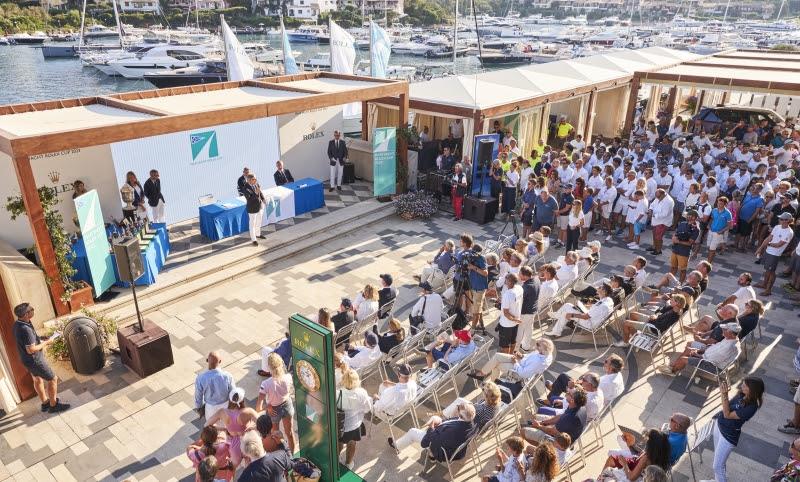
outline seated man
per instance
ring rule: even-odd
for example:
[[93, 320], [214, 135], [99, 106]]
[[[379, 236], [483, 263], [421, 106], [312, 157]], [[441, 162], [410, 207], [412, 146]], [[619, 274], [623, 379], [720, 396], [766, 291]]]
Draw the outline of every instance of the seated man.
[[343, 361], [352, 369], [357, 370], [367, 366], [380, 359], [382, 355], [378, 343], [378, 337], [371, 330], [364, 333], [364, 346], [348, 347], [346, 356]]
[[451, 339], [446, 341], [440, 337], [437, 339], [436, 346], [431, 349], [426, 355], [427, 368], [432, 368], [435, 360], [442, 364], [446, 365], [448, 369], [461, 361], [473, 353], [477, 348], [473, 340], [469, 330], [455, 330]]
[[421, 329], [425, 329], [430, 332], [435, 333], [434, 330], [438, 329], [442, 322], [442, 315], [444, 308], [443, 301], [440, 295], [434, 292], [433, 288], [429, 282], [425, 281], [419, 285], [422, 290], [421, 296], [411, 310], [409, 319], [410, 323], [410, 330], [412, 335], [416, 333]]
[[603, 364], [604, 375], [600, 376], [599, 387], [603, 394], [605, 404], [609, 404], [625, 391], [624, 379], [621, 372], [624, 368], [624, 360], [618, 354], [611, 354], [606, 359]]
[[[701, 292], [700, 282], [702, 278], [702, 272], [695, 270], [687, 274], [686, 283], [679, 287], [674, 287], [670, 288], [669, 292], [676, 293], [682, 292], [685, 294], [691, 295], [687, 298], [687, 306], [690, 306], [699, 296]], [[668, 298], [666, 294], [661, 294], [660, 291], [651, 291], [651, 300], [646, 304], [654, 306], [664, 306]]]
[[396, 368], [396, 373], [398, 377], [398, 382], [385, 381], [379, 385], [378, 393], [373, 395], [373, 410], [380, 415], [393, 416], [402, 412], [416, 398], [418, 389], [417, 383], [413, 379], [413, 371], [411, 366], [407, 364], [402, 364]]
[[548, 309], [551, 302], [558, 292], [559, 290], [559, 282], [555, 279], [556, 273], [556, 268], [551, 264], [545, 264], [539, 270], [539, 275], [540, 281], [539, 296], [537, 302], [537, 309], [539, 310]]
[[574, 442], [580, 437], [587, 422], [587, 418], [585, 406], [587, 399], [586, 393], [581, 387], [577, 386], [568, 390], [566, 394], [567, 407], [562, 414], [551, 417], [537, 415], [535, 420], [529, 421], [521, 429], [521, 434], [530, 444], [537, 445], [557, 436], [562, 432], [566, 432]]
[[739, 309], [740, 314], [745, 310], [745, 306], [748, 301], [756, 299], [756, 294], [752, 286], [752, 275], [748, 272], [744, 272], [737, 278], [738, 289], [719, 304], [718, 307], [729, 304], [735, 304]]
[[712, 316], [708, 315], [703, 316], [690, 330], [694, 336], [694, 340], [692, 348], [699, 348], [705, 345], [710, 345], [721, 341], [723, 338], [721, 325], [729, 323], [738, 323], [738, 317], [739, 313], [737, 305], [730, 304], [714, 309], [718, 320], [714, 320]]
[[677, 462], [686, 451], [688, 446], [688, 430], [691, 425], [691, 418], [681, 412], [674, 412], [670, 418], [669, 423], [669, 428], [667, 433], [670, 449], [669, 463], [671, 467]]
[[[583, 273], [599, 261], [599, 255], [600, 245], [599, 241], [592, 241], [586, 244], [586, 248], [581, 249], [579, 253], [578, 272]], [[592, 287], [592, 286], [583, 279], [578, 279], [574, 284], [572, 290], [573, 295], [574, 294]]]
[[636, 270], [636, 273], [634, 277], [634, 283], [637, 288], [641, 288], [644, 284], [647, 277], [647, 273], [645, 269], [647, 264], [647, 260], [641, 256], [637, 256], [633, 264]]
[[552, 341], [545, 338], [541, 338], [535, 342], [534, 350], [529, 353], [524, 355], [519, 353], [509, 354], [498, 352], [492, 357], [487, 362], [480, 370], [469, 372], [468, 376], [479, 380], [483, 380], [492, 375], [493, 371], [499, 367], [501, 372], [501, 377], [510, 377], [520, 381], [528, 381], [533, 377], [544, 372], [552, 363], [554, 350], [554, 346]]
[[444, 286], [447, 273], [455, 263], [455, 243], [451, 240], [446, 240], [437, 253], [432, 262], [426, 265], [419, 276], [413, 276], [421, 283], [426, 282], [430, 283], [434, 290], [438, 290]]
[[397, 297], [397, 290], [392, 286], [393, 282], [393, 277], [389, 274], [381, 274], [380, 277], [382, 286], [378, 293], [379, 318], [384, 319], [388, 317], [390, 311], [386, 305]]
[[276, 170], [274, 174], [274, 178], [276, 186], [281, 186], [288, 183], [294, 182], [294, 178], [288, 169], [284, 169], [284, 163], [279, 159], [276, 163]]
[[586, 393], [586, 414], [587, 420], [592, 420], [597, 417], [599, 413], [605, 405], [603, 392], [599, 388], [599, 377], [590, 371], [581, 376], [575, 381], [571, 380], [566, 374], [560, 374], [555, 383], [546, 382], [546, 387], [549, 386], [550, 390], [547, 400], [543, 400], [543, 406], [538, 409], [537, 414], [552, 416], [563, 413], [564, 409], [563, 407], [567, 406], [566, 399], [561, 397], [559, 393], [554, 392], [553, 386], [558, 385], [557, 389], [562, 386], [566, 385], [565, 391], [573, 388], [579, 385]]
[[684, 367], [688, 364], [695, 366], [702, 364], [709, 364], [718, 369], [723, 369], [738, 358], [741, 352], [741, 348], [739, 340], [737, 336], [741, 329], [739, 323], [727, 323], [722, 326], [724, 340], [717, 343], [699, 348], [687, 348], [682, 355], [668, 366], [663, 366], [659, 367], [659, 371], [666, 375], [675, 376], [681, 372]]
[[552, 316], [557, 320], [551, 331], [544, 333], [548, 336], [559, 337], [570, 320], [577, 320], [578, 324], [588, 330], [594, 330], [602, 324], [609, 316], [613, 312], [614, 303], [610, 297], [611, 293], [611, 287], [605, 283], [599, 288], [598, 293], [599, 300], [588, 307], [579, 302], [576, 306], [570, 303], [566, 303]]
[[630, 295], [634, 290], [636, 286], [635, 282], [636, 270], [635, 266], [631, 265], [626, 265], [623, 269], [622, 275], [614, 275], [608, 278], [602, 278], [594, 282], [592, 285], [576, 283], [575, 288], [570, 292], [575, 296], [581, 298], [597, 298], [597, 289], [604, 284], [612, 284], [614, 278], [618, 278], [616, 284], [612, 286], [612, 290], [616, 288], [622, 288], [624, 291], [624, 296]]
[[[680, 286], [681, 286], [681, 283], [675, 275], [671, 273], [665, 273], [656, 284], [651, 284], [643, 289], [655, 295], [665, 290], [671, 290]], [[689, 275], [693, 274], [698, 277], [696, 283], [690, 283], [688, 279], [686, 280], [686, 284], [695, 285], [700, 287], [698, 295], [704, 291], [707, 286], [708, 280], [708, 275], [711, 269], [711, 264], [702, 259], [697, 265], [694, 271], [690, 272]]]
[[578, 257], [577, 253], [574, 251], [568, 251], [566, 254], [562, 263], [558, 267], [556, 273], [556, 279], [558, 280], [559, 286], [564, 286], [577, 279], [579, 273], [577, 265]]
[[653, 325], [662, 334], [666, 333], [676, 322], [678, 322], [686, 307], [686, 297], [678, 292], [677, 294], [669, 295], [668, 304], [657, 310], [655, 314], [645, 314], [638, 312], [631, 313], [629, 318], [623, 322], [623, 340], [614, 343], [613, 346], [623, 348], [627, 348], [631, 339], [635, 333], [642, 330], [646, 324]]
[[438, 461], [444, 461], [445, 456], [451, 460], [461, 460], [465, 455], [467, 451], [455, 452], [463, 443], [474, 435], [475, 431], [474, 419], [476, 414], [474, 405], [468, 402], [460, 404], [457, 408], [458, 417], [444, 420], [437, 416], [432, 416], [423, 429], [412, 428], [395, 442], [392, 438], [388, 439], [388, 444], [398, 452], [416, 442], [420, 443], [422, 448], [428, 448], [432, 457]]

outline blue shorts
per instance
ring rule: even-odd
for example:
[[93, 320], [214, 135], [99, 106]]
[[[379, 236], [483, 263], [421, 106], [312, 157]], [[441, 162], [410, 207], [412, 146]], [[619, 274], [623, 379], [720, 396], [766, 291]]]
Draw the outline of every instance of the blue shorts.
[[646, 222], [635, 222], [634, 225], [634, 234], [637, 235], [641, 235], [646, 229]]
[[431, 353], [434, 360], [439, 360], [443, 358], [447, 351], [450, 347], [450, 343], [444, 343], [441, 349], [433, 348], [431, 349]]

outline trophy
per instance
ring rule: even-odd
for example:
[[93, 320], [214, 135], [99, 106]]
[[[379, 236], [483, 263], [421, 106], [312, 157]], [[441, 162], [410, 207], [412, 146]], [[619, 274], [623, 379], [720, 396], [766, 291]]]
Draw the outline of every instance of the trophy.
[[129, 185], [126, 182], [120, 189], [121, 198], [125, 205], [122, 209], [124, 214], [124, 218], [132, 220], [135, 219], [135, 212], [136, 208], [132, 204], [134, 197], [134, 189]]

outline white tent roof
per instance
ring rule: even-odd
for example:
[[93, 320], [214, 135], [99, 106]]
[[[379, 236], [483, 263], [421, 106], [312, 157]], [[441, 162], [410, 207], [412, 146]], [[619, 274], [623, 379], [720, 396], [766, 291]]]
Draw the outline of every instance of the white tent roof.
[[40, 135], [69, 130], [123, 124], [153, 117], [147, 114], [111, 107], [99, 104], [48, 110], [27, 112], [0, 116], [0, 128], [16, 136]]
[[215, 109], [263, 104], [293, 98], [305, 97], [309, 94], [280, 90], [246, 86], [237, 88], [223, 89], [213, 91], [174, 95], [131, 100], [127, 102], [132, 104], [154, 108], [172, 114], [184, 114], [202, 112]]
[[441, 78], [410, 85], [410, 97], [412, 101], [422, 101], [443, 105], [473, 109], [485, 109], [592, 85], [601, 82], [629, 77], [636, 71], [656, 70], [699, 58], [699, 56], [686, 52], [657, 47], [651, 47], [646, 49], [618, 51], [594, 56], [489, 72], [475, 75], [465, 75]]

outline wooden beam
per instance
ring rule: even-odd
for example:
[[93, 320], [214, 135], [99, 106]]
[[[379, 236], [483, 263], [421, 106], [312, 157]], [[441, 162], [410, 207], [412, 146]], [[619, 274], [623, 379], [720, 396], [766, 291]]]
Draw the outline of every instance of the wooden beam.
[[[634, 118], [636, 109], [636, 105], [638, 101], [638, 94], [641, 87], [641, 80], [638, 73], [633, 77], [626, 107], [626, 114], [623, 126], [623, 135], [627, 136], [630, 132], [633, 126]], [[652, 98], [649, 102], [653, 102]]]
[[699, 97], [694, 110], [693, 115], [698, 113], [702, 107], [705, 99], [706, 94], [706, 90], [701, 88]]
[[770, 66], [765, 66], [757, 64], [746, 65], [732, 64], [723, 64], [703, 62], [691, 62], [683, 65], [691, 66], [706, 67], [730, 69], [769, 71], [793, 73], [794, 72], [800, 72], [800, 64], [797, 68], [793, 68]]
[[725, 54], [719, 55], [715, 55], [714, 58], [738, 59], [747, 60], [774, 61], [800, 62], [800, 56], [797, 52], [793, 54], [797, 57], [795, 58], [789, 58], [771, 57], [773, 56], [766, 57], [762, 55], [748, 55], [744, 56], [736, 55]]
[[60, 299], [64, 292], [64, 288], [61, 282], [61, 277], [57, 267], [54, 249], [44, 218], [43, 208], [38, 195], [38, 190], [32, 170], [30, 160], [27, 155], [14, 155], [12, 158], [28, 219], [32, 230], [34, 241], [43, 269], [48, 280], [48, 285], [56, 313], [60, 316], [69, 313], [69, 307]]
[[369, 141], [369, 101], [362, 101], [361, 106], [361, 139], [365, 141]]
[[597, 92], [598, 91], [594, 90], [590, 92], [589, 98], [587, 104], [587, 109], [585, 122], [583, 136], [584, 141], [587, 145], [591, 145], [591, 135], [593, 127], [595, 115], [595, 111], [597, 98]]
[[[197, 93], [196, 86], [184, 86], [165, 89], [157, 89], [113, 94], [106, 97], [114, 98], [125, 101], [134, 100], [139, 100], [151, 98], [166, 97], [170, 96]], [[237, 88], [241, 86], [243, 82], [239, 81], [224, 82], [207, 84], [203, 84], [202, 92], [222, 90]]]
[[[399, 95], [399, 107], [398, 128], [406, 128], [408, 123], [409, 101], [409, 95], [407, 89], [407, 83], [406, 85], [406, 92]], [[398, 162], [406, 166], [406, 172], [408, 172], [407, 165], [408, 167], [408, 145], [404, 138], [397, 137], [399, 155]], [[405, 192], [407, 189], [407, 183], [406, 185], [400, 186], [401, 192]]]
[[483, 134], [483, 120], [484, 118], [479, 110], [476, 110], [472, 115], [474, 125], [473, 130], [473, 135], [477, 136]]
[[678, 86], [672, 86], [669, 90], [666, 109], [669, 116], [672, 117], [675, 111], [677, 99], [677, 94]]
[[36, 112], [46, 110], [50, 110], [84, 106], [97, 103], [95, 97], [80, 98], [57, 100], [39, 102], [35, 103], [25, 103], [0, 106], [0, 115], [6, 115], [30, 112]]
[[385, 84], [391, 83], [398, 84], [405, 83], [407, 84], [408, 82], [404, 80], [384, 79], [372, 77], [364, 76], [360, 76], [348, 74], [344, 74], [328, 72], [321, 72], [320, 78], [328, 78], [346, 80], [356, 81], [361, 82], [369, 82]]
[[17, 136], [7, 131], [0, 129], [0, 151], [7, 154], [13, 158], [13, 152], [11, 142], [18, 137]]
[[142, 113], [160, 117], [170, 115], [170, 113], [156, 108], [143, 106], [107, 96], [101, 96], [97, 98], [98, 103], [106, 106], [128, 111]]
[[277, 83], [270, 83], [252, 80], [247, 82], [247, 86], [255, 87], [265, 89], [294, 92], [301, 93], [313, 94], [324, 93], [322, 91], [296, 87]]

